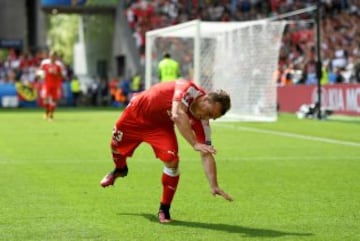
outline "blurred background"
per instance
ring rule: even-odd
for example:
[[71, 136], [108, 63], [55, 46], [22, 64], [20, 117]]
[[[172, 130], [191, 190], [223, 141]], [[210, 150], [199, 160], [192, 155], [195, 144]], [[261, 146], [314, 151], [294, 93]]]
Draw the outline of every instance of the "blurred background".
[[[63, 106], [109, 106], [122, 107], [126, 105], [132, 93], [140, 91], [144, 88], [145, 53], [146, 43], [145, 33], [151, 30], [173, 25], [195, 19], [206, 21], [248, 21], [279, 16], [297, 10], [316, 5], [318, 1], [314, 0], [145, 0], [0, 0], [0, 107], [34, 107], [41, 106], [39, 95], [42, 80], [37, 71], [41, 60], [45, 58], [51, 49], [60, 52], [60, 59], [66, 67], [66, 76], [63, 82], [63, 97], [59, 104]], [[323, 104], [337, 113], [351, 115], [360, 115], [360, 0], [319, 0], [321, 5], [321, 42], [322, 70], [321, 83], [324, 87], [323, 96]], [[309, 104], [314, 103], [314, 94], [318, 78], [316, 71], [316, 38], [314, 16], [316, 11], [309, 11], [302, 14], [294, 15], [284, 18], [289, 21], [283, 36], [277, 71], [274, 75], [274, 80], [278, 86], [279, 111], [296, 112], [303, 103]], [[81, 97], [75, 101], [71, 85], [73, 80], [80, 81]]]

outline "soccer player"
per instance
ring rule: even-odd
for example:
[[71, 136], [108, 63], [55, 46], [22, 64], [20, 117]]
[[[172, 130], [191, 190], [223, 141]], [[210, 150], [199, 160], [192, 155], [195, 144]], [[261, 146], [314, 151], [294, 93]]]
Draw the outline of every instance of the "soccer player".
[[232, 201], [232, 197], [223, 191], [218, 185], [217, 178], [216, 163], [214, 157], [216, 150], [211, 144], [209, 120], [218, 118], [225, 114], [230, 108], [230, 97], [225, 91], [221, 90], [207, 93], [191, 81], [179, 80], [169, 82], [159, 83], [153, 86], [148, 90], [142, 92], [134, 96], [117, 121], [113, 130], [111, 142], [111, 146], [113, 161], [115, 165], [115, 169], [104, 177], [100, 183], [103, 188], [113, 184], [118, 177], [124, 177], [128, 175], [127, 157], [131, 156], [140, 143], [144, 142], [149, 143], [152, 147], [156, 157], [160, 159], [164, 164], [162, 176], [162, 184], [163, 188], [158, 215], [160, 223], [166, 223], [171, 221], [170, 214], [170, 207], [177, 188], [180, 174], [179, 169], [178, 143], [175, 133], [175, 126], [194, 150], [200, 152], [201, 157], [205, 173], [209, 183], [212, 195], [221, 195], [227, 200]]
[[62, 63], [57, 59], [59, 57], [55, 51], [51, 51], [48, 58], [42, 61], [40, 66], [40, 70], [42, 70], [44, 74], [44, 84], [42, 92], [43, 101], [45, 109], [45, 113], [44, 117], [46, 120], [53, 121], [54, 113], [56, 106], [61, 94], [62, 81], [64, 76], [64, 67]]

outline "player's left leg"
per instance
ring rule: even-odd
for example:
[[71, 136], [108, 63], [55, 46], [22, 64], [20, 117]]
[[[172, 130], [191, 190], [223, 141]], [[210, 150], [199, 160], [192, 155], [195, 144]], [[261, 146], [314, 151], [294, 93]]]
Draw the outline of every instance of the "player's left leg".
[[172, 201], [176, 192], [179, 180], [180, 175], [179, 170], [177, 164], [177, 162], [173, 162], [169, 163], [165, 162], [165, 166], [163, 171], [161, 180], [163, 188], [162, 196], [161, 197], [159, 211], [158, 215], [160, 223], [164, 223], [171, 222], [170, 209]]
[[44, 116], [43, 115], [44, 120], [49, 120], [49, 107], [48, 100], [44, 99], [44, 107], [45, 111]]
[[58, 101], [61, 95], [61, 89], [59, 88], [52, 88], [50, 92], [49, 101], [49, 112], [48, 117], [49, 115], [49, 119], [51, 122], [54, 118], [54, 114], [57, 104]]
[[56, 102], [52, 99], [54, 98], [50, 98], [50, 100], [48, 106], [48, 119], [49, 121], [53, 121], [54, 117], [54, 113], [56, 106]]
[[164, 163], [164, 167], [161, 179], [161, 182], [163, 187], [158, 215], [160, 223], [166, 223], [171, 221], [170, 213], [170, 209], [172, 201], [176, 192], [177, 186], [179, 181], [180, 173], [178, 167], [178, 145], [175, 133], [174, 128], [165, 128], [161, 128], [153, 129], [146, 134], [145, 142], [150, 143], [155, 153], [156, 157], [160, 159]]

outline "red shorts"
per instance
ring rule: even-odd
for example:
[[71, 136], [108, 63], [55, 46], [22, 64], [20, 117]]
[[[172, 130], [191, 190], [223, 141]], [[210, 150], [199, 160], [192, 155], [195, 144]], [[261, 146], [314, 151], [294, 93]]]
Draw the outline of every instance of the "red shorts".
[[46, 99], [51, 98], [55, 101], [59, 100], [61, 96], [61, 88], [56, 86], [44, 86], [42, 90], [42, 97]]
[[143, 142], [150, 144], [153, 149], [155, 156], [165, 162], [177, 161], [179, 160], [178, 153], [178, 144], [175, 132], [174, 126], [153, 126], [145, 125], [139, 122], [135, 116], [127, 107], [113, 129], [113, 132], [111, 142], [111, 147], [121, 154], [125, 156], [131, 156], [136, 148]]

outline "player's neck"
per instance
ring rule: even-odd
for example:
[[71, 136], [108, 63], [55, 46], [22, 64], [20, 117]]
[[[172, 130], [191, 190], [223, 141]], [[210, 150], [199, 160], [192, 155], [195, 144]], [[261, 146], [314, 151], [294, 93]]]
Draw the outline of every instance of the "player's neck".
[[191, 115], [197, 119], [200, 119], [197, 113], [198, 105], [198, 103], [197, 102], [193, 102], [190, 106], [189, 109], [189, 113], [190, 111]]

